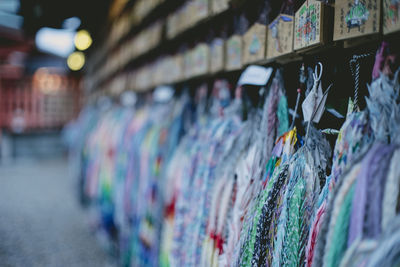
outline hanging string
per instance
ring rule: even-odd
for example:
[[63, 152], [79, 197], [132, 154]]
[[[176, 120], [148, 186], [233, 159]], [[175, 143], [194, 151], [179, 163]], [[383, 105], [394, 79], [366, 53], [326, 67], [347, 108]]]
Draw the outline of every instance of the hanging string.
[[305, 68], [304, 63], [303, 63], [300, 68], [300, 75], [299, 79], [300, 81], [300, 85], [298, 89], [297, 90], [297, 96], [295, 108], [292, 119], [292, 121], [291, 125], [289, 129], [293, 129], [293, 128], [295, 124], [295, 120], [297, 116], [299, 103], [300, 101], [302, 88], [305, 88], [306, 78], [307, 80], [305, 73]]
[[301, 95], [301, 90], [299, 87], [297, 90], [297, 96], [295, 108], [294, 113], [293, 111], [292, 123], [289, 129], [293, 129], [293, 128], [295, 124], [295, 120], [297, 115], [298, 109], [299, 104]]
[[366, 54], [355, 55], [354, 54], [352, 58], [349, 62], [351, 73], [354, 80], [354, 106], [356, 110], [360, 109], [358, 103], [359, 97], [359, 93], [360, 73], [360, 60], [368, 57], [372, 55], [372, 53], [364, 53]]

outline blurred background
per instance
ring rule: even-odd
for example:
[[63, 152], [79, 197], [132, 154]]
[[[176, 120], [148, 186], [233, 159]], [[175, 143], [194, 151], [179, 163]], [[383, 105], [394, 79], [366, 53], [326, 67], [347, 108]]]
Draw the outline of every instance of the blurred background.
[[6, 162], [13, 159], [28, 157], [37, 157], [61, 154], [59, 134], [62, 126], [76, 116], [81, 105], [81, 82], [82, 76], [80, 71], [84, 66], [86, 57], [96, 40], [102, 27], [107, 20], [109, 9], [110, 1], [64, 1], [2, 0], [0, 4], [0, 127], [1, 161]]
[[61, 131], [64, 125], [76, 117], [82, 104], [82, 72], [87, 56], [93, 48], [108, 17], [111, 1], [71, 0], [54, 1], [50, 0], [0, 0], [0, 241], [0, 266], [107, 266], [112, 265], [106, 252], [93, 234], [88, 229], [88, 220], [79, 207], [76, 196], [76, 182], [71, 179], [63, 144]]

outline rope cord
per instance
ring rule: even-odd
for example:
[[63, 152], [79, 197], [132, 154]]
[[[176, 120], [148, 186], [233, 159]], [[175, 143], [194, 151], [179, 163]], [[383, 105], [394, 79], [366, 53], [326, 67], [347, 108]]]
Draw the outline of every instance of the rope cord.
[[372, 53], [364, 53], [366, 54], [355, 55], [354, 54], [352, 58], [349, 62], [351, 73], [354, 80], [354, 106], [356, 110], [359, 110], [359, 93], [360, 73], [360, 60], [368, 57], [372, 55]]

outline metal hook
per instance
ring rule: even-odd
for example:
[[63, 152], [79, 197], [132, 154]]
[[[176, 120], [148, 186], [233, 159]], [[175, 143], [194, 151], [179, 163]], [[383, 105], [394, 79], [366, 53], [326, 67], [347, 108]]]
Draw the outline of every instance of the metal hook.
[[[319, 63], [315, 66], [314, 74], [313, 72], [314, 83], [318, 83], [321, 79], [323, 71], [323, 66], [321, 62], [317, 62]], [[320, 66], [320, 72], [318, 75], [318, 66]]]

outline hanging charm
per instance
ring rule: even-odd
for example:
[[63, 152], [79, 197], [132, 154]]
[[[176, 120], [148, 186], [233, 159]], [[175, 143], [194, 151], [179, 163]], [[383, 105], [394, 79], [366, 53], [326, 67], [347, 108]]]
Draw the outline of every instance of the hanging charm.
[[[313, 75], [314, 79], [314, 84], [312, 89], [302, 104], [302, 108], [304, 117], [304, 121], [308, 122], [311, 121], [318, 123], [323, 113], [326, 99], [326, 96], [324, 95], [320, 81], [323, 71], [323, 67], [321, 63], [317, 63], [319, 64], [315, 67], [315, 71]], [[317, 66], [320, 66], [320, 73], [318, 73]], [[319, 103], [323, 103], [319, 106], [318, 108]]]
[[353, 56], [349, 63], [350, 65], [351, 74], [352, 74], [354, 81], [354, 101], [353, 103], [355, 112], [360, 110], [358, 103], [359, 97], [359, 93], [360, 73], [360, 59], [364, 59], [372, 55], [373, 54], [367, 53], [366, 54], [354, 55]]
[[[302, 105], [304, 120], [306, 122], [308, 122], [306, 134], [306, 140], [307, 140], [310, 128], [311, 122], [318, 123], [321, 118], [323, 113], [325, 109], [325, 105], [327, 97], [329, 91], [332, 86], [332, 83], [324, 93], [322, 91], [322, 87], [320, 81], [322, 76], [323, 70], [323, 66], [320, 62], [315, 66], [315, 70], [313, 74], [314, 82], [313, 88], [307, 96]], [[318, 73], [318, 66], [320, 66], [320, 73]]]

